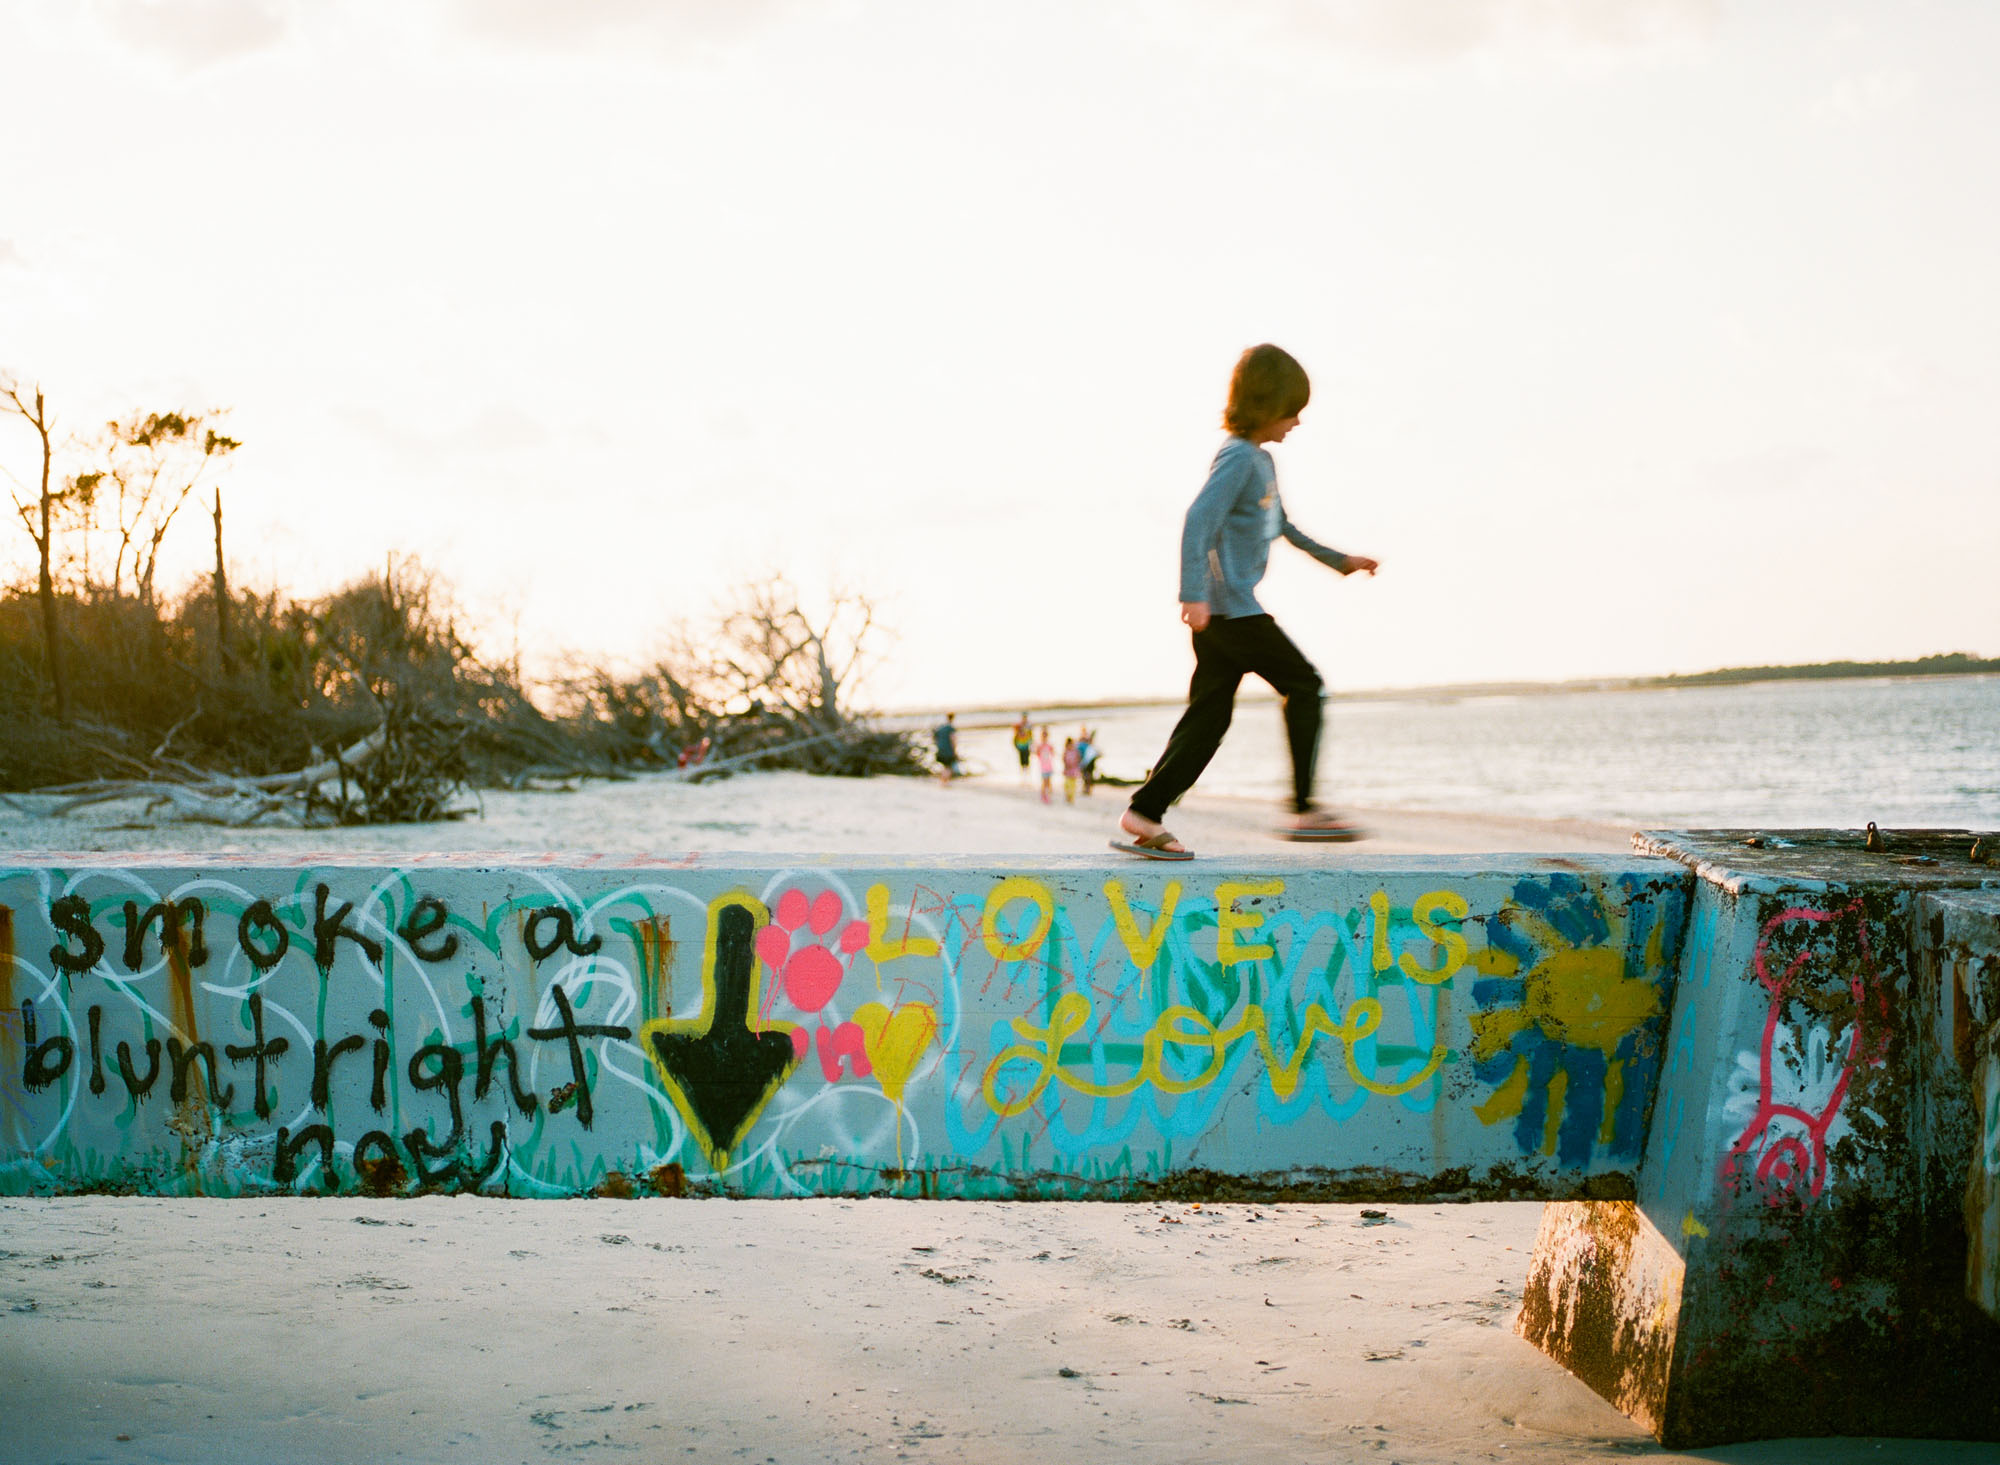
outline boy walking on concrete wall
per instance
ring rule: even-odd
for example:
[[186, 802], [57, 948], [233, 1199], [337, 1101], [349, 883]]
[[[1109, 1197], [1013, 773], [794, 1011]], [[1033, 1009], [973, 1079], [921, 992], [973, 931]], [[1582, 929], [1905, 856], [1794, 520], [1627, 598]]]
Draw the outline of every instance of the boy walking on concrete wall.
[[1274, 462], [1266, 448], [1296, 428], [1310, 395], [1309, 379], [1297, 361], [1277, 346], [1264, 343], [1242, 353], [1231, 379], [1223, 423], [1229, 433], [1185, 519], [1180, 555], [1181, 620], [1190, 627], [1196, 660], [1186, 711], [1171, 734], [1165, 751], [1119, 821], [1125, 838], [1110, 841], [1115, 849], [1154, 859], [1185, 860], [1193, 854], [1161, 824], [1167, 807], [1190, 788], [1213, 757], [1233, 717], [1234, 697], [1245, 674], [1264, 678], [1281, 696], [1293, 774], [1293, 815], [1278, 834], [1292, 840], [1337, 841], [1361, 837], [1355, 826], [1314, 806], [1312, 792], [1321, 716], [1321, 677], [1257, 601], [1253, 591], [1266, 572], [1270, 542], [1280, 536], [1344, 576], [1359, 571], [1374, 575], [1378, 561], [1333, 550], [1312, 540], [1290, 522], [1279, 499]]

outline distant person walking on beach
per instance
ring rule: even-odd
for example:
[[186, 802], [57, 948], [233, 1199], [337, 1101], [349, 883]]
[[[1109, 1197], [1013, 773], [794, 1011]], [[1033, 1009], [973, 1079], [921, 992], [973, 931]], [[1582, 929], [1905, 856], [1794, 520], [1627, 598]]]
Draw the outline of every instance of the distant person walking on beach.
[[1055, 751], [1050, 740], [1048, 726], [1040, 729], [1039, 737], [1034, 749], [1039, 769], [1041, 802], [1052, 803], [1052, 789], [1055, 766]]
[[1321, 546], [1291, 523], [1281, 503], [1269, 444], [1282, 441], [1297, 424], [1310, 396], [1309, 378], [1294, 357], [1272, 344], [1246, 349], [1233, 370], [1223, 422], [1228, 434], [1185, 518], [1180, 555], [1180, 617], [1190, 629], [1196, 662], [1187, 709], [1173, 730], [1162, 756], [1123, 814], [1114, 848], [1148, 858], [1182, 860], [1193, 854], [1160, 823], [1168, 807], [1191, 787], [1212, 758], [1232, 720], [1234, 697], [1246, 673], [1264, 678], [1281, 696], [1293, 774], [1293, 816], [1277, 831], [1282, 838], [1317, 842], [1360, 838], [1357, 827], [1314, 806], [1312, 794], [1321, 717], [1322, 680], [1310, 663], [1255, 599], [1254, 590], [1266, 572], [1270, 542], [1280, 536], [1344, 576], [1359, 571], [1374, 575], [1378, 561]]
[[1081, 729], [1077, 744], [1079, 756], [1081, 791], [1086, 798], [1092, 795], [1095, 778], [1095, 767], [1099, 754], [1095, 730], [1087, 727]]
[[1024, 783], [1028, 778], [1033, 742], [1028, 714], [1024, 711], [1012, 730], [1013, 746], [1018, 758], [1021, 779]]
[[1081, 775], [1081, 757], [1077, 741], [1073, 738], [1066, 738], [1062, 756], [1064, 794], [1066, 803], [1074, 804]]
[[947, 713], [944, 721], [932, 728], [932, 734], [941, 783], [947, 783], [960, 774], [960, 768], [956, 745], [955, 713]]

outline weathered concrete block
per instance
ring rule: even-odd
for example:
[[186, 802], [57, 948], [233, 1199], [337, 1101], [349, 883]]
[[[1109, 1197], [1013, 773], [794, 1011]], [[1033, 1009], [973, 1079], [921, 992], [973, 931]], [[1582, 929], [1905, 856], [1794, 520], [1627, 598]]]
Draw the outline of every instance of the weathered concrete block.
[[1927, 895], [1920, 901], [1917, 935], [1922, 975], [1935, 994], [1935, 1046], [1940, 1058], [1940, 1162], [1949, 1176], [1954, 1141], [1962, 1147], [1967, 1244], [1966, 1295], [1990, 1316], [2000, 1319], [2000, 890]]
[[1674, 861], [1643, 859], [1273, 857], [1181, 867], [1096, 861], [419, 859], [394, 865], [81, 855], [0, 869], [0, 1187], [13, 1193], [115, 1187], [166, 1193], [455, 1189], [529, 1195], [677, 1192], [1111, 1198], [1176, 1193], [1394, 1198], [1631, 1196], [1651, 1106], [1692, 880]]
[[1675, 1248], [1662, 1237], [1636, 1202], [1553, 1203], [1544, 1208], [1517, 1329], [1629, 1416], [1658, 1434], [1671, 1371], [1685, 1269]]
[[1966, 858], [1972, 835], [1891, 833], [1885, 852], [1868, 853], [1855, 833], [1651, 835], [1640, 847], [1685, 861], [1698, 877], [1664, 1066], [1634, 1206], [1551, 1206], [1523, 1310], [1522, 1332], [1676, 1447], [1778, 1435], [1887, 1434], [2000, 1438], [2000, 1338], [1965, 1300], [1966, 1236], [1961, 1206], [1971, 1145], [1969, 1084], [1937, 1044], [1937, 982], [1922, 979], [1919, 900], [1928, 891], [1981, 884], [1990, 874]]

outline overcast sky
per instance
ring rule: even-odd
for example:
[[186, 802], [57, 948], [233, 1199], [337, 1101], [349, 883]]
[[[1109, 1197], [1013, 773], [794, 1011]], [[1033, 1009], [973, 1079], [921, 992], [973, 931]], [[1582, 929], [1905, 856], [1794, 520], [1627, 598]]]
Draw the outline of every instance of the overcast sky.
[[[773, 570], [871, 593], [901, 637], [871, 700], [899, 705], [1177, 693], [1192, 662], [1175, 609], [1179, 523], [1214, 450], [1229, 365], [1253, 341], [1285, 344], [1314, 378], [1304, 424], [1277, 453], [1287, 509], [1316, 538], [1382, 560], [1380, 577], [1343, 580], [1279, 545], [1265, 600], [1337, 687], [1624, 674], [2000, 647], [2000, 267], [2000, 5], [1701, 2], [1697, 0], [1005, 0], [94, 0], [0, 0], [0, 365], [41, 383], [71, 429], [136, 409], [226, 406], [243, 447], [229, 474], [231, 554], [239, 581], [316, 592], [406, 551], [451, 580], [492, 648], [644, 657], [674, 619], [699, 619], [729, 586]], [[204, 563], [204, 524], [188, 522], [167, 555], [176, 581]], [[0, 431], [0, 466], [33, 471], [17, 424]], [[11, 530], [0, 567], [25, 576], [32, 547]]]

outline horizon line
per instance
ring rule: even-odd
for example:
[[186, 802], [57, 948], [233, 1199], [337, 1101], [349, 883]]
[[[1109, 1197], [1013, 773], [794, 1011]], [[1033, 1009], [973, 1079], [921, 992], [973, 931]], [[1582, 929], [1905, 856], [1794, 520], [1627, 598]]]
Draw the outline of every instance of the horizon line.
[[[1839, 661], [1718, 668], [1691, 673], [1591, 676], [1564, 679], [1449, 683], [1327, 691], [1328, 701], [1430, 700], [1593, 691], [1641, 690], [1677, 686], [1736, 685], [1789, 680], [1832, 680], [1889, 677], [1911, 678], [2000, 674], [2000, 660], [1960, 651], [1887, 661]], [[1103, 711], [1177, 705], [1185, 700], [1185, 693], [1093, 699], [1007, 700], [970, 705], [929, 703], [876, 709], [874, 716], [893, 717], [929, 716], [949, 712], [961, 715], [984, 716], [1020, 712]], [[1262, 689], [1241, 693], [1239, 702], [1278, 701], [1276, 692]], [[1953, 663], [1945, 668], [1929, 665], [1938, 662]]]

